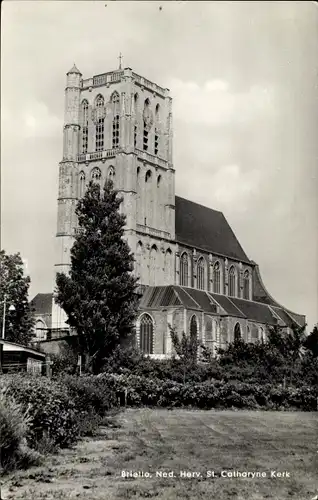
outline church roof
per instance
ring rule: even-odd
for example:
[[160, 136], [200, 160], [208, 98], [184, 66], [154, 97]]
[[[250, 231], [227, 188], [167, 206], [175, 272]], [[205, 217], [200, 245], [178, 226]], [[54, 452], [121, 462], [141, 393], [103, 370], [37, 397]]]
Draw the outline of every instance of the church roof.
[[31, 300], [30, 304], [32, 309], [34, 309], [36, 315], [44, 315], [51, 314], [52, 308], [52, 304], [53, 294], [51, 293], [39, 293]]
[[223, 214], [223, 213], [209, 208], [177, 196], [175, 198], [175, 220], [176, 242], [202, 249], [209, 252], [218, 254], [246, 262], [250, 262]]
[[271, 306], [257, 302], [222, 295], [192, 288], [175, 285], [168, 286], [151, 286], [147, 287], [141, 300], [140, 305], [140, 309], [147, 310], [152, 310], [170, 307], [176, 307], [181, 306], [189, 310], [194, 310], [210, 314], [220, 314], [223, 316], [230, 316], [269, 325], [276, 325], [279, 317], [282, 321], [282, 326], [286, 326], [291, 327], [295, 322], [290, 314], [284, 308]]

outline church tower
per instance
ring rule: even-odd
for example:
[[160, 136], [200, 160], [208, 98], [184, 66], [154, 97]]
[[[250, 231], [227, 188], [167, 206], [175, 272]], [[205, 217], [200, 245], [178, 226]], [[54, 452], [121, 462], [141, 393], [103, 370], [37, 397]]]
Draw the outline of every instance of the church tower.
[[[55, 272], [68, 272], [70, 265], [70, 252], [77, 229], [75, 210], [77, 202], [83, 195], [90, 180], [97, 182], [103, 187], [107, 178], [111, 178], [123, 199], [121, 210], [126, 216], [125, 234], [130, 247], [135, 256], [135, 271], [141, 285], [162, 285], [175, 283], [175, 175], [172, 154], [172, 101], [168, 90], [135, 73], [129, 68], [115, 70], [85, 79], [75, 65], [67, 74], [67, 84], [65, 92], [65, 109], [63, 155], [59, 170], [58, 216], [56, 242]], [[62, 328], [65, 324], [65, 315], [54, 303], [52, 315], [52, 328]]]

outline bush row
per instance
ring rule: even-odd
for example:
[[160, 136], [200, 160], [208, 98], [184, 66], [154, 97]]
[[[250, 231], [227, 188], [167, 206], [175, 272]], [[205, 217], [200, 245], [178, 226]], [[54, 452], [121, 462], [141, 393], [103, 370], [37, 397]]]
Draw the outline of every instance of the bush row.
[[105, 383], [107, 387], [111, 387], [120, 396], [122, 404], [134, 406], [189, 407], [195, 407], [203, 409], [222, 409], [226, 408], [280, 410], [286, 409], [308, 411], [317, 410], [317, 403], [318, 391], [317, 387], [307, 387], [297, 388], [277, 386], [245, 383], [241, 382], [232, 382], [212, 381], [200, 383], [180, 383], [170, 380], [151, 379], [146, 377], [133, 375], [118, 375], [105, 373], [96, 377]]
[[[105, 383], [97, 382], [93, 378], [68, 376], [55, 380], [51, 380], [45, 377], [32, 377], [16, 374], [16, 375], [1, 376], [0, 420], [0, 449], [1, 469], [7, 470], [21, 463], [21, 448], [47, 453], [58, 447], [65, 447], [75, 442], [80, 435], [89, 434], [94, 431], [107, 411], [116, 404], [116, 395]], [[13, 457], [11, 461], [7, 460], [9, 456]]]

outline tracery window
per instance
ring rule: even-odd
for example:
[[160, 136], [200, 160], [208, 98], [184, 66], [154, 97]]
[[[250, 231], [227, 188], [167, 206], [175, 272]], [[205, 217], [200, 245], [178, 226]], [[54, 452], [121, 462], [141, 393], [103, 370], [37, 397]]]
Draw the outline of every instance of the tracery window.
[[219, 262], [217, 262], [214, 264], [213, 271], [213, 288], [214, 292], [220, 294], [220, 266]]
[[[143, 150], [146, 151], [148, 150], [149, 129], [148, 128], [145, 118], [144, 118], [143, 137]], [[145, 100], [144, 109], [144, 117], [146, 111], [149, 107], [150, 106], [150, 102], [149, 99], [147, 99]]]
[[228, 295], [232, 297], [235, 297], [236, 295], [236, 274], [234, 266], [231, 266], [230, 270], [229, 271], [229, 288]]
[[101, 178], [101, 172], [99, 168], [97, 167], [93, 168], [93, 169], [91, 173], [91, 178], [93, 181], [94, 182], [99, 182]]
[[88, 149], [88, 103], [85, 99], [82, 103], [82, 146], [81, 151], [83, 154], [87, 153]]
[[[104, 118], [100, 117], [98, 117], [96, 125], [95, 147], [96, 152], [97, 151], [102, 151], [104, 148]], [[99, 95], [98, 95], [96, 99], [95, 105], [97, 109], [103, 107], [104, 105], [104, 100], [103, 96]]]
[[112, 145], [113, 149], [118, 148], [119, 144], [120, 122], [119, 124], [119, 115], [115, 115], [113, 120], [113, 124], [112, 141]]
[[154, 327], [152, 318], [147, 314], [144, 314], [141, 319], [140, 322], [140, 338], [139, 345], [141, 352], [145, 353], [146, 354], [153, 354], [153, 337]]
[[243, 280], [243, 298], [247, 300], [250, 300], [250, 274], [248, 270], [247, 269], [244, 273]]
[[205, 289], [205, 262], [202, 256], [198, 261], [197, 266], [197, 288], [203, 290]]
[[183, 286], [188, 286], [189, 268], [189, 263], [188, 256], [186, 252], [184, 252], [181, 257], [180, 262], [180, 285]]

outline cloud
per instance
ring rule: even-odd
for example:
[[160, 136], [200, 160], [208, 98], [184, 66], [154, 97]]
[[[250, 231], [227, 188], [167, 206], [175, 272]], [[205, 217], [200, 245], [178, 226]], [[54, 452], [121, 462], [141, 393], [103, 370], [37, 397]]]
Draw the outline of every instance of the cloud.
[[193, 81], [183, 81], [179, 79], [172, 79], [168, 87], [172, 89], [175, 96], [174, 101], [174, 116], [179, 119], [185, 122], [198, 123], [212, 126], [216, 126], [230, 124], [239, 124], [249, 122], [257, 118], [271, 117], [275, 115], [275, 95], [273, 87], [257, 85], [252, 86], [244, 92], [236, 92], [231, 89], [229, 83], [225, 81], [216, 79], [208, 81], [201, 85]]

